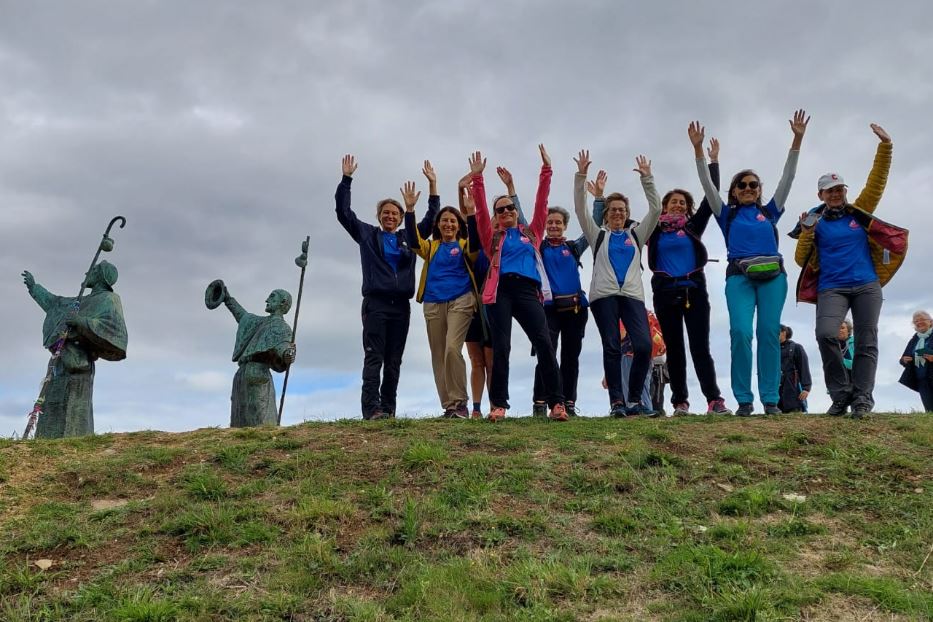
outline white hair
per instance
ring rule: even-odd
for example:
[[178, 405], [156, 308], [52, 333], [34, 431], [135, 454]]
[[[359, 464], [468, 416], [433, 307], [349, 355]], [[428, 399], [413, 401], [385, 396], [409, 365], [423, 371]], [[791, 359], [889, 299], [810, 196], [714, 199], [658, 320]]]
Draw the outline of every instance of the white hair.
[[930, 313], [924, 310], [918, 310], [913, 313], [912, 319], [915, 319], [919, 317], [923, 318], [929, 321], [933, 322], [933, 318]]

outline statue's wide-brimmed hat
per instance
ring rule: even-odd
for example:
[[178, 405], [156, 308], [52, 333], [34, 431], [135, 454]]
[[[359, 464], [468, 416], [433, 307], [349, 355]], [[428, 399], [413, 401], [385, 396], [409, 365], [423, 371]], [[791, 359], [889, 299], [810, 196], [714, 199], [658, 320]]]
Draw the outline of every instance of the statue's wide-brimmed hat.
[[207, 287], [205, 293], [205, 304], [207, 308], [212, 310], [220, 306], [225, 300], [227, 296], [227, 291], [224, 282], [218, 279], [211, 282]]

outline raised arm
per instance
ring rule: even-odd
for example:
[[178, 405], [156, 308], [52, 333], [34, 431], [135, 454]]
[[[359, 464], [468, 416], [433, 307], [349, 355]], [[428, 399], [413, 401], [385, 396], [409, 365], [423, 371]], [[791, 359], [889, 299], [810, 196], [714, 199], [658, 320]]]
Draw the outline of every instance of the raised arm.
[[359, 243], [361, 235], [361, 229], [366, 225], [359, 220], [351, 208], [351, 190], [352, 176], [358, 166], [353, 155], [347, 154], [342, 158], [342, 177], [335, 194], [337, 218], [339, 222], [355, 241]]
[[594, 222], [598, 227], [602, 227], [605, 209], [604, 192], [608, 177], [605, 170], [598, 171], [596, 181], [594, 182], [587, 181], [586, 184], [587, 191], [594, 197], [592, 217]]
[[475, 205], [478, 234], [482, 247], [491, 258], [491, 248], [493, 233], [491, 219], [487, 205], [483, 175], [486, 162], [480, 151], [476, 151], [471, 156], [469, 160], [471, 175], [470, 195]]
[[853, 203], [857, 207], [869, 213], [873, 213], [879, 203], [886, 185], [887, 178], [890, 168], [893, 150], [892, 140], [882, 127], [876, 124], [871, 124], [871, 128], [880, 141], [877, 148], [873, 164], [864, 188]]
[[55, 302], [59, 297], [51, 293], [42, 286], [36, 282], [32, 274], [28, 271], [24, 271], [22, 275], [29, 294], [44, 311], [48, 312]]
[[785, 203], [788, 196], [794, 179], [803, 137], [810, 119], [802, 108], [794, 113], [793, 118], [789, 122], [793, 135], [792, 143], [781, 178], [776, 187], [773, 200], [779, 212], [783, 212]]
[[542, 165], [540, 173], [533, 216], [530, 228], [533, 233], [539, 241], [543, 239], [547, 217], [547, 210], [552, 174], [551, 161], [543, 144], [539, 144], [539, 150], [542, 160]]
[[460, 193], [460, 204], [461, 214], [465, 217], [467, 225], [467, 251], [474, 260], [482, 246], [478, 234], [479, 225], [477, 224], [475, 204], [466, 186], [459, 189]]
[[[422, 171], [429, 183], [429, 202], [428, 209], [421, 221], [417, 225], [419, 234], [421, 238], [427, 239], [431, 236], [438, 211], [440, 207], [440, 202], [437, 189], [436, 174], [429, 160], [425, 160]], [[431, 200], [436, 197], [436, 201]], [[419, 191], [418, 196], [421, 196]]]
[[[709, 202], [704, 195], [697, 210], [694, 214], [689, 223], [691, 229], [695, 235], [700, 236], [704, 233], [712, 213]], [[715, 187], [720, 189], [720, 173], [718, 160], [719, 154], [719, 141], [715, 138], [710, 138], [710, 146], [707, 150], [710, 159], [708, 166], [709, 173]]]
[[713, 214], [717, 217], [720, 215], [724, 204], [719, 194], [718, 186], [714, 184], [709, 172], [703, 152], [702, 146], [705, 135], [705, 128], [697, 121], [692, 121], [688, 128], [688, 136], [694, 148], [694, 153], [698, 175], [704, 194], [704, 196]]
[[507, 193], [515, 206], [517, 213], [517, 220], [520, 225], [527, 226], [528, 222], [523, 210], [521, 203], [516, 191], [512, 174], [506, 167], [498, 166], [496, 170], [500, 179], [506, 187]]
[[235, 298], [228, 294], [224, 301], [225, 306], [231, 313], [236, 321], [239, 323], [242, 317], [247, 314], [246, 310], [241, 306]]
[[583, 232], [583, 234], [590, 246], [594, 245], [598, 237], [600, 229], [591, 218], [587, 208], [586, 199], [587, 172], [591, 162], [590, 162], [588, 150], [581, 150], [575, 160], [578, 169], [575, 175], [574, 182], [574, 205], [577, 218]]
[[655, 186], [651, 168], [651, 161], [643, 155], [639, 155], [636, 159], [636, 166], [635, 171], [639, 173], [642, 185], [648, 204], [648, 212], [643, 220], [633, 228], [640, 247], [644, 245], [656, 227], [661, 213], [661, 201]]

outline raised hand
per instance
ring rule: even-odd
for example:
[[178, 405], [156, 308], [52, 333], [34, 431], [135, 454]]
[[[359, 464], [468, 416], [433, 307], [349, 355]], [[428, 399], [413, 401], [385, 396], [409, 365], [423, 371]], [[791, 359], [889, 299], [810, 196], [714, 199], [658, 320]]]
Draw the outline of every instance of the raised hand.
[[710, 140], [710, 146], [707, 150], [709, 157], [711, 162], [718, 162], [720, 148], [718, 139], [713, 136]]
[[415, 192], [415, 183], [412, 181], [407, 181], [400, 190], [407, 211], [412, 212], [420, 196], [421, 192]]
[[798, 109], [794, 114], [793, 118], [789, 122], [795, 138], [802, 138], [807, 128], [810, 118], [803, 109]]
[[[688, 136], [695, 149], [701, 149], [705, 136], [705, 127], [701, 125], [699, 121], [692, 121], [688, 128]], [[700, 151], [701, 155], [702, 151]]]
[[639, 173], [641, 177], [646, 177], [652, 175], [651, 166], [651, 161], [647, 157], [643, 155], [639, 155], [636, 159], [636, 168], [633, 169], [634, 171]]
[[471, 195], [469, 188], [465, 187], [461, 187], [459, 191], [461, 195], [462, 213], [465, 216], [469, 216], [475, 214], [475, 203]]
[[35, 284], [35, 280], [32, 274], [28, 271], [23, 271], [22, 275], [25, 286], [26, 285], [27, 289], [31, 291]]
[[809, 212], [802, 212], [799, 219], [799, 224], [802, 230], [812, 230], [815, 226], [818, 218], [813, 218]]
[[429, 160], [424, 160], [423, 168], [422, 171], [423, 175], [427, 178], [428, 182], [432, 184], [436, 183], [436, 174]]
[[586, 175], [589, 167], [591, 163], [588, 150], [583, 150], [581, 149], [578, 154], [578, 157], [574, 159], [578, 167], [578, 173]]
[[882, 143], [891, 143], [892, 141], [891, 137], [888, 134], [880, 125], [872, 123], [870, 126], [872, 130]]
[[538, 145], [543, 165], [547, 167], [551, 167], [551, 160], [543, 144]]
[[511, 191], [514, 187], [514, 183], [512, 175], [508, 169], [504, 167], [500, 166], [495, 169], [500, 179], [506, 186], [509, 190], [511, 194], [515, 194]]
[[342, 172], [344, 176], [352, 177], [353, 174], [357, 168], [357, 164], [353, 155], [348, 154], [343, 157], [342, 162]]
[[603, 197], [608, 176], [605, 170], [600, 170], [597, 174], [596, 182], [587, 181], [586, 186], [587, 190], [596, 198], [601, 198]]
[[469, 157], [469, 163], [471, 172], [473, 175], [482, 174], [486, 165], [486, 159], [482, 157], [481, 151], [476, 151]]

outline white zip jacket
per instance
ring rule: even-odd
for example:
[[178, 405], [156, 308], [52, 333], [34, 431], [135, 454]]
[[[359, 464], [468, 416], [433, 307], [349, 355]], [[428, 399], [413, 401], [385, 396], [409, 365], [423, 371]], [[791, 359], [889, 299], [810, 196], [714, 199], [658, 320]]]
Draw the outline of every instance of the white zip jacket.
[[[645, 300], [642, 278], [642, 252], [644, 245], [656, 227], [661, 213], [661, 203], [651, 174], [640, 178], [648, 203], [648, 213], [642, 221], [630, 228], [630, 233], [634, 232], [636, 240], [635, 252], [624, 279], [621, 288], [609, 258], [609, 230], [604, 226], [597, 225], [588, 209], [585, 190], [586, 175], [578, 172], [574, 181], [574, 200], [577, 217], [591, 250], [595, 252], [589, 298], [591, 302], [610, 296], [624, 296], [643, 301]], [[599, 251], [594, 251], [601, 229], [607, 232]]]

